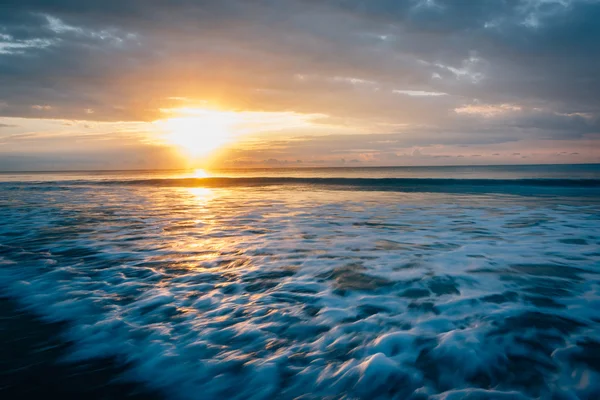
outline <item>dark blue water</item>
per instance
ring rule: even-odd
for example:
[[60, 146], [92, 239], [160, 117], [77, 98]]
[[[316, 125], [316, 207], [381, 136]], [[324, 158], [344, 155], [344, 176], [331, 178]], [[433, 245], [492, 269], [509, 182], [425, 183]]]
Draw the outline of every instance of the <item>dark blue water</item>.
[[377, 167], [355, 168], [266, 168], [206, 170], [170, 170], [114, 171], [63, 171], [41, 172], [0, 172], [0, 181], [31, 181], [94, 180], [152, 179], [169, 178], [233, 177], [244, 178], [268, 177], [307, 178], [426, 178], [453, 179], [600, 179], [600, 164], [559, 164], [554, 165], [518, 165], [496, 166], [437, 166], [415, 167]]
[[[6, 350], [15, 336], [26, 338], [21, 351], [3, 351], [2, 365], [20, 385], [7, 384], [14, 399], [32, 386], [37, 397], [45, 392], [67, 398], [117, 398], [121, 392], [143, 397], [152, 395], [170, 399], [493, 399], [600, 399], [600, 166], [449, 167], [274, 170], [23, 173], [0, 174], [0, 294], [11, 306], [0, 310], [10, 329], [3, 329]], [[51, 385], [55, 381], [74, 382], [66, 378], [83, 365], [100, 365], [101, 374], [87, 368], [80, 385]], [[50, 376], [44, 382], [34, 376]]]

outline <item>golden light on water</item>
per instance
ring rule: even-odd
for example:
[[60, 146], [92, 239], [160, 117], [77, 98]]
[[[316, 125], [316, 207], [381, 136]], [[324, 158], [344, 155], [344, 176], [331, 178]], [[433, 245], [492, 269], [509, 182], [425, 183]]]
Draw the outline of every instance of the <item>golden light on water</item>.
[[213, 190], [209, 188], [204, 188], [199, 187], [195, 188], [187, 188], [187, 190], [193, 197], [193, 202], [198, 205], [203, 205], [209, 202], [213, 195]]

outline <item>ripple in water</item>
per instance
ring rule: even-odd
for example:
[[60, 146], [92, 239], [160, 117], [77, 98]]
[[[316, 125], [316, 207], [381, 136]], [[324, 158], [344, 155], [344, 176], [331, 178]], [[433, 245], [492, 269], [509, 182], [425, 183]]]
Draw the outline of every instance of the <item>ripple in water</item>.
[[147, 388], [173, 399], [363, 398], [426, 399], [591, 399], [600, 398], [600, 258], [598, 228], [600, 207], [592, 200], [506, 196], [327, 190], [321, 186], [298, 192], [285, 187], [251, 188], [186, 188], [119, 185], [31, 186], [28, 190], [3, 187], [0, 197], [0, 281], [3, 292], [51, 323], [60, 323], [62, 335], [73, 344], [62, 363], [109, 358], [128, 367], [119, 374], [121, 379], [144, 382]]

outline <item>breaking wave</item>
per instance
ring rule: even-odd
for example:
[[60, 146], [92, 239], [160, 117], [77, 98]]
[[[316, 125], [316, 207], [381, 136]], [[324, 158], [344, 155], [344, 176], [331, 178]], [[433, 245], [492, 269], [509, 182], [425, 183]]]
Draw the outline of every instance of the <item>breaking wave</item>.
[[[59, 184], [72, 186], [101, 185], [167, 187], [200, 187], [219, 188], [285, 186], [305, 186], [337, 190], [417, 192], [478, 193], [537, 194], [593, 195], [600, 193], [600, 179], [463, 179], [433, 178], [349, 178], [259, 177], [208, 177], [206, 178], [189, 178], [133, 179], [73, 180], [61, 182], [51, 182], [52, 186]], [[14, 185], [15, 182], [5, 182], [0, 184], [6, 186]], [[49, 182], [38, 182], [37, 185], [48, 186]], [[30, 182], [22, 184], [34, 184]]]
[[[523, 180], [513, 181], [428, 179], [206, 179], [148, 180], [47, 183], [3, 183], [0, 188], [0, 290], [47, 320], [65, 322], [65, 337], [76, 345], [71, 360], [112, 356], [129, 367], [125, 376], [174, 399], [319, 399], [323, 398], [400, 399], [600, 399], [600, 235], [600, 202], [562, 197], [501, 196], [486, 194], [467, 195], [464, 188], [506, 191], [509, 186], [528, 193], [556, 190], [590, 195], [598, 181], [558, 180]], [[341, 187], [353, 190], [289, 190], [294, 185], [323, 189]]]

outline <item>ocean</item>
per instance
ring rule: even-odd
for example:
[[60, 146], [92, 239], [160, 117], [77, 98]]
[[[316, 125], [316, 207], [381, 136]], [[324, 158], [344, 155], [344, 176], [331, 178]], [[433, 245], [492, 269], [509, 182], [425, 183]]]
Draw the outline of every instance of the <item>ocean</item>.
[[0, 397], [7, 398], [270, 399], [600, 399], [600, 165], [541, 165], [535, 166], [272, 169], [205, 171], [148, 171], [0, 173], [0, 366]]

